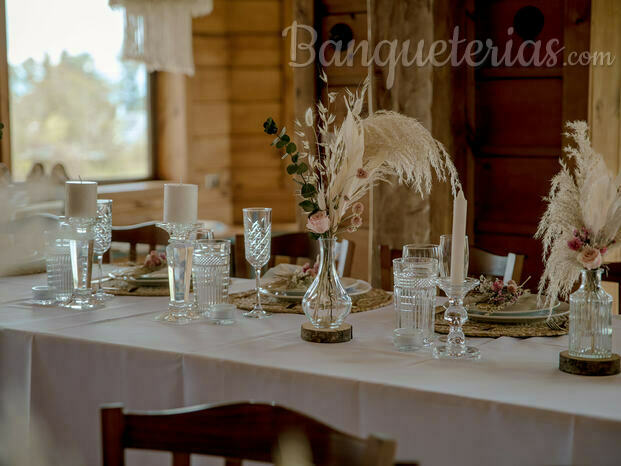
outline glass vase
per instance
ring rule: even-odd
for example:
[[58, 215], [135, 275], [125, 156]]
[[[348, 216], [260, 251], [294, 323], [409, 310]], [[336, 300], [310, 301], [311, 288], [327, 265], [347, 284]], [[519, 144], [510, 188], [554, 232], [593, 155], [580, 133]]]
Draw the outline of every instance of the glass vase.
[[569, 355], [576, 357], [598, 359], [610, 358], [612, 354], [612, 298], [601, 286], [601, 279], [602, 269], [595, 270], [582, 270], [581, 275], [582, 282], [578, 290], [573, 293], [570, 298]]
[[320, 250], [320, 263], [317, 275], [305, 294], [301, 305], [305, 314], [315, 328], [338, 328], [351, 311], [352, 302], [342, 285], [335, 264], [335, 258], [336, 238], [319, 238]]

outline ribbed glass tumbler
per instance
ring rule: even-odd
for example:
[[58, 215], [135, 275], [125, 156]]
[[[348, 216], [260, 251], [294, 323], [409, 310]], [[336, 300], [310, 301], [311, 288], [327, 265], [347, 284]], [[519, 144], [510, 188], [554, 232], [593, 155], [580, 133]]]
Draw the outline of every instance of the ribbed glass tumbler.
[[193, 257], [192, 271], [195, 301], [200, 314], [206, 317], [210, 317], [209, 313], [213, 305], [226, 303], [228, 299], [230, 267], [230, 240], [221, 240], [207, 239], [196, 241]]
[[433, 258], [408, 257], [393, 260], [394, 286], [394, 301], [396, 316], [395, 329], [393, 333], [393, 341], [396, 348], [400, 351], [414, 351], [422, 347], [431, 345], [434, 334], [434, 313], [436, 294], [436, 281], [438, 273], [438, 260]]

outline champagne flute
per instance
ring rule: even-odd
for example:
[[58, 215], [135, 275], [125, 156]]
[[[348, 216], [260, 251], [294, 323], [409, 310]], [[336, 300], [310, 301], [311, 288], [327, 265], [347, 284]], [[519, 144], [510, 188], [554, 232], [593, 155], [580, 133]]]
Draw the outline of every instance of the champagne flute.
[[[452, 234], [446, 234], [440, 236], [439, 255], [439, 276], [443, 278], [451, 277], [451, 273], [450, 269], [451, 265], [452, 241]], [[464, 277], [468, 276], [469, 255], [468, 236], [465, 236], [464, 265]]]
[[104, 292], [102, 285], [103, 276], [102, 265], [103, 255], [110, 249], [111, 243], [112, 214], [111, 210], [112, 204], [112, 200], [104, 199], [97, 199], [97, 215], [96, 222], [94, 226], [95, 238], [93, 251], [97, 259], [99, 272], [98, 289], [94, 296], [99, 301], [105, 301], [114, 297], [114, 295]]
[[271, 316], [271, 313], [266, 312], [261, 306], [260, 285], [260, 280], [261, 268], [267, 264], [270, 258], [271, 250], [271, 208], [243, 208], [245, 251], [245, 257], [249, 264], [254, 268], [256, 280], [256, 294], [257, 292], [256, 304], [251, 311], [244, 313], [244, 316], [250, 318], [265, 318]]

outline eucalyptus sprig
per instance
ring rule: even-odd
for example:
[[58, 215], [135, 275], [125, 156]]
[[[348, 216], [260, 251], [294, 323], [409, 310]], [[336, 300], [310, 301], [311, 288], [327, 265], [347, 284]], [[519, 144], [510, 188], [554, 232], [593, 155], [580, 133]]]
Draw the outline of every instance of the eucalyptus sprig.
[[[284, 149], [285, 151], [281, 158], [290, 157], [291, 162], [286, 168], [287, 173], [293, 177], [294, 181], [300, 185], [300, 195], [305, 199], [298, 204], [303, 210], [311, 215], [320, 210], [317, 200], [317, 190], [307, 177], [307, 173], [309, 169], [308, 165], [300, 159], [300, 154], [295, 143], [291, 141], [290, 137], [286, 131], [286, 127], [283, 127], [280, 132], [272, 142], [271, 145], [279, 149]], [[272, 117], [268, 117], [263, 125], [265, 134], [272, 135], [278, 133], [278, 126]]]

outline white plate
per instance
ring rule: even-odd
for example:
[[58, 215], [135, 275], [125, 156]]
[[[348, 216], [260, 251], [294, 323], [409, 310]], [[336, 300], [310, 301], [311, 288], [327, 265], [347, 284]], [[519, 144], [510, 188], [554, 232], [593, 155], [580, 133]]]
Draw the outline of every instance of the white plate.
[[[288, 301], [302, 301], [304, 295], [307, 290], [297, 289], [292, 290], [282, 289], [271, 289], [268, 284], [265, 288], [261, 288], [261, 293], [267, 296]], [[371, 285], [367, 282], [349, 277], [345, 277], [340, 280], [343, 286], [350, 297], [360, 295], [366, 293], [372, 289]]]
[[[479, 309], [475, 304], [466, 304], [469, 313], [490, 315], [497, 316], [508, 316], [533, 315], [533, 313], [539, 313], [543, 312], [548, 313], [549, 307], [543, 307], [538, 304], [537, 299], [537, 295], [529, 293], [519, 298], [518, 302], [496, 311], [491, 312], [484, 309]], [[557, 303], [554, 307], [556, 309], [561, 303]]]
[[[533, 309], [528, 313], [524, 312], [520, 313], [512, 313], [508, 312], [502, 313], [486, 314], [472, 309], [468, 309], [468, 315], [470, 320], [475, 321], [493, 323], [506, 323], [510, 324], [523, 323], [530, 323], [544, 321], [549, 317], [549, 309]], [[567, 315], [569, 312], [569, 305], [565, 303], [560, 303], [552, 309], [552, 317], [561, 317]]]
[[109, 274], [110, 277], [124, 280], [135, 286], [158, 287], [164, 287], [168, 286], [168, 272], [167, 268], [163, 268], [154, 272], [136, 277], [129, 276], [125, 274], [126, 269], [122, 269], [114, 271]]

